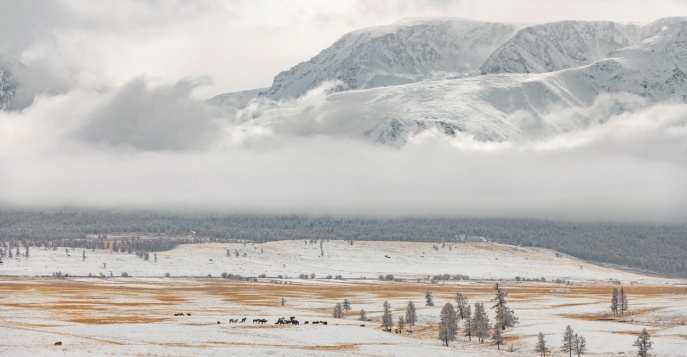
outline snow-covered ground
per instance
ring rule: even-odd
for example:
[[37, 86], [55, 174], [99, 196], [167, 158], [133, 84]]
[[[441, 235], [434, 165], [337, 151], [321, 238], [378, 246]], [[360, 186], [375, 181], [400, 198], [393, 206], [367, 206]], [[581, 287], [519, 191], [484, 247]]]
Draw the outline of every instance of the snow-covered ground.
[[[461, 335], [446, 348], [437, 338], [439, 313], [445, 302], [452, 302], [456, 292], [462, 292], [471, 303], [482, 302], [490, 308], [493, 282], [475, 279], [509, 279], [502, 285], [521, 324], [506, 332], [506, 345], [514, 348], [513, 356], [532, 356], [537, 333], [544, 332], [551, 349], [558, 351], [566, 324], [587, 338], [589, 356], [634, 355], [632, 344], [643, 327], [651, 331], [655, 356], [687, 356], [687, 304], [683, 304], [687, 289], [683, 280], [661, 279], [592, 265], [548, 250], [483, 243], [450, 244], [435, 250], [432, 244], [414, 243], [324, 241], [322, 246], [301, 241], [286, 241], [261, 244], [218, 244], [184, 245], [145, 261], [132, 254], [87, 251], [85, 262], [80, 251], [32, 249], [29, 257], [4, 261], [0, 286], [0, 356], [166, 355], [338, 355], [393, 356], [428, 355], [495, 356], [507, 353], [490, 344], [471, 341]], [[412, 334], [383, 333], [379, 323], [383, 301], [390, 301], [395, 319], [403, 312], [408, 301], [413, 300], [418, 308], [419, 321]], [[607, 279], [621, 279], [630, 299], [630, 315], [616, 318], [608, 315], [612, 285]], [[415, 280], [443, 273], [469, 275], [473, 280], [432, 284]], [[343, 320], [330, 318], [333, 305], [348, 298], [353, 308]], [[33, 278], [56, 271], [83, 276], [114, 273], [115, 278]], [[572, 284], [513, 282], [514, 276], [573, 280]], [[217, 278], [223, 272], [247, 276], [268, 275], [256, 283]], [[276, 326], [276, 318], [294, 316], [301, 322], [299, 326]], [[378, 281], [379, 273], [409, 279], [401, 282]], [[424, 294], [428, 289], [435, 295], [435, 307], [424, 306]], [[366, 309], [369, 321], [358, 321], [358, 310]], [[293, 279], [300, 274], [316, 273], [316, 279]], [[347, 280], [319, 279], [328, 275], [341, 275]], [[229, 319], [247, 317], [247, 323], [229, 323]], [[267, 318], [267, 325], [252, 324], [252, 319]], [[328, 326], [303, 323], [325, 320]], [[132, 278], [115, 277], [126, 271]], [[289, 279], [272, 278], [279, 275], [290, 275]], [[192, 316], [172, 316], [182, 312]], [[211, 274], [215, 278], [199, 278]]]

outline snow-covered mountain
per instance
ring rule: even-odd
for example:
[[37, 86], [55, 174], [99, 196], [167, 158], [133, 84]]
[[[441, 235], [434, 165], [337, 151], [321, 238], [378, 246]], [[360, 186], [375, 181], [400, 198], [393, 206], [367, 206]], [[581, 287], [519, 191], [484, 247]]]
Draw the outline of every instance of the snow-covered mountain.
[[[304, 97], [298, 101], [271, 101], [263, 97], [254, 100], [258, 103], [241, 114], [244, 127], [271, 127], [276, 131], [296, 135], [328, 134], [367, 139], [377, 143], [401, 145], [411, 136], [430, 130], [454, 137], [462, 133], [482, 141], [532, 141], [558, 134], [584, 129], [596, 123], [604, 123], [613, 115], [665, 101], [687, 102], [687, 18], [660, 19], [648, 25], [567, 21], [521, 28], [488, 55], [479, 52], [502, 41], [504, 35], [517, 27], [510, 25], [487, 24], [445, 19], [402, 22], [389, 26], [352, 32], [311, 60], [277, 76], [273, 87], [264, 93], [273, 98], [297, 97], [321, 83], [337, 79], [343, 82], [347, 90], [329, 92], [321, 102]], [[388, 74], [386, 78], [397, 78], [380, 85], [370, 78], [379, 78], [380, 73]], [[456, 49], [477, 46], [479, 54], [467, 55]], [[453, 75], [435, 76], [432, 71], [452, 71]], [[442, 51], [433, 51], [436, 43], [453, 44], [444, 46]], [[477, 32], [479, 39], [466, 46], [466, 39], [474, 37]], [[452, 62], [466, 65], [451, 67]], [[442, 53], [433, 58], [429, 53]], [[488, 35], [492, 29], [497, 35]]]
[[445, 78], [478, 69], [490, 53], [510, 38], [518, 29], [516, 25], [483, 22], [452, 18], [410, 19], [400, 21], [391, 25], [368, 28], [350, 32], [313, 58], [277, 75], [271, 88], [262, 93], [270, 98], [277, 99], [298, 97], [327, 81], [339, 81], [344, 84], [335, 90], [358, 89], [379, 87], [410, 83], [433, 78]]
[[0, 110], [6, 110], [12, 108], [12, 99], [14, 98], [16, 91], [16, 82], [12, 73], [9, 62], [4, 61], [2, 57], [0, 57]]
[[512, 38], [491, 54], [480, 68], [481, 74], [502, 73], [542, 73], [549, 72], [586, 65], [607, 57], [610, 52], [631, 45], [633, 41], [628, 36], [626, 26], [607, 21], [592, 22], [572, 21], [564, 21], [527, 27], [521, 30]]

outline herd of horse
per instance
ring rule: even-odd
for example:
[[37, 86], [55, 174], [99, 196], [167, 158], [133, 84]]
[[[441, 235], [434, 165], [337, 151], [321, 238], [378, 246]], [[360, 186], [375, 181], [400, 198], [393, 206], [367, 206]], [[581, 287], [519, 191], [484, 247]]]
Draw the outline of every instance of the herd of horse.
[[[280, 317], [275, 323], [275, 325], [298, 325], [301, 323], [292, 316], [288, 320], [284, 317]], [[246, 316], [242, 318], [229, 319], [229, 323], [245, 323], [247, 320]], [[253, 324], [266, 324], [269, 320], [262, 318], [254, 319], [252, 321]], [[173, 316], [191, 316], [191, 313], [174, 313]], [[318, 324], [327, 325], [327, 321], [312, 321], [312, 324]], [[304, 324], [311, 324], [309, 321], [305, 321]], [[217, 324], [220, 324], [220, 321], [217, 321]]]

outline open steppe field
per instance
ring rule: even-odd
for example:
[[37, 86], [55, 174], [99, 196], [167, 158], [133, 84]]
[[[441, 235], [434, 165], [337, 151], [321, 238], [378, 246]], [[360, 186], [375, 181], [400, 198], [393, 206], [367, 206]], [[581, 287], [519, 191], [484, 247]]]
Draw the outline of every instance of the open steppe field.
[[[434, 250], [431, 244], [408, 243], [324, 242], [322, 258], [320, 247], [300, 241], [263, 244], [254, 246], [239, 244], [189, 245], [158, 254], [158, 263], [137, 258], [132, 254], [116, 254], [104, 251], [87, 252], [87, 259], [67, 256], [63, 250], [33, 250], [29, 259], [5, 261], [0, 282], [0, 356], [77, 356], [126, 355], [130, 356], [325, 355], [396, 356], [412, 355], [533, 356], [538, 332], [543, 332], [554, 355], [564, 355], [559, 350], [566, 324], [587, 338], [588, 356], [635, 355], [633, 342], [644, 327], [652, 334], [655, 356], [687, 356], [687, 287], [682, 280], [662, 279], [590, 265], [568, 257], [556, 257], [555, 252], [487, 244], [455, 244]], [[499, 350], [488, 341], [481, 344], [464, 336], [463, 322], [457, 338], [446, 348], [438, 339], [441, 306], [454, 300], [457, 291], [467, 297], [470, 303], [484, 302], [493, 323], [493, 285], [499, 280], [520, 323], [505, 333], [505, 345]], [[102, 263], [126, 266], [133, 277], [88, 278], [84, 277], [57, 278], [10, 275], [18, 266], [67, 271], [79, 275]], [[405, 328], [402, 334], [384, 332], [381, 327], [382, 303], [390, 302], [395, 321], [411, 299], [418, 308], [418, 321], [410, 335]], [[213, 270], [213, 278], [201, 277], [210, 264], [221, 264], [225, 272], [257, 272], [261, 262], [268, 277], [249, 282], [223, 279]], [[628, 295], [631, 310], [624, 316], [611, 316], [609, 306], [614, 285], [600, 278], [620, 280]], [[427, 282], [425, 271], [461, 274], [472, 270], [471, 280]], [[569, 283], [515, 282], [511, 276], [521, 270], [524, 277], [566, 278], [565, 271], [584, 275], [569, 276]], [[296, 271], [343, 275], [344, 279], [293, 279]], [[353, 308], [341, 319], [331, 318], [334, 305], [347, 299]], [[371, 277], [384, 273], [406, 276], [406, 281], [381, 281]], [[394, 260], [409, 261], [415, 259], [432, 259], [428, 264], [405, 268]], [[299, 325], [275, 325], [279, 317], [298, 319]], [[226, 257], [226, 249], [246, 250], [247, 256]], [[425, 291], [433, 292], [435, 306], [425, 306]], [[359, 320], [360, 309], [366, 310], [368, 321]], [[288, 280], [271, 276], [286, 272], [291, 276]], [[340, 267], [339, 256], [346, 256], [348, 263]], [[517, 268], [527, 258], [531, 268]], [[252, 323], [254, 319], [267, 319], [265, 324]], [[270, 270], [267, 261], [283, 270]], [[245, 319], [244, 323], [230, 323], [230, 319]], [[197, 277], [179, 277], [177, 271]], [[158, 272], [167, 271], [172, 276], [167, 278]], [[311, 323], [315, 321], [327, 321], [327, 325]]]

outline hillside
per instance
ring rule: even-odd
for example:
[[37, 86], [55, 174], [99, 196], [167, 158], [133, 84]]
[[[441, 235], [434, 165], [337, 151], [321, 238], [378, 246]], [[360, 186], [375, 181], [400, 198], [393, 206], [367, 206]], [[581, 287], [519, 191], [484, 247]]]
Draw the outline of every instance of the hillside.
[[[345, 84], [348, 89], [359, 89], [327, 94], [325, 103], [310, 104], [307, 99], [295, 105], [268, 104], [243, 116], [245, 127], [270, 127], [279, 133], [318, 134], [362, 138], [377, 143], [395, 146], [403, 145], [411, 137], [430, 130], [448, 136], [468, 137], [487, 142], [530, 142], [584, 129], [607, 122], [612, 116], [645, 108], [658, 103], [687, 101], [685, 66], [687, 55], [685, 40], [687, 21], [675, 18], [660, 20], [648, 25], [621, 25], [610, 22], [565, 22], [533, 26], [521, 30], [510, 40], [491, 55], [481, 67], [483, 75], [457, 75], [452, 77], [373, 88], [356, 81]], [[279, 92], [289, 89], [299, 93], [327, 79], [340, 79], [344, 81], [354, 77], [336, 78], [330, 75], [345, 65], [334, 54], [347, 53], [337, 45], [326, 50], [317, 58], [318, 68], [307, 65], [294, 67], [291, 74], [283, 73], [278, 76]], [[369, 40], [365, 46], [356, 47], [370, 54], [386, 53], [376, 41]], [[294, 73], [307, 67], [307, 76], [320, 79], [290, 83], [286, 79], [300, 77]], [[316, 126], [303, 126], [303, 121], [314, 115], [311, 106], [317, 107]], [[390, 64], [386, 69], [395, 73], [411, 73]], [[356, 68], [371, 68], [355, 63]], [[366, 35], [370, 30], [359, 32]]]
[[311, 59], [277, 75], [272, 86], [262, 93], [272, 99], [280, 99], [298, 97], [327, 81], [341, 81], [342, 85], [335, 90], [351, 90], [389, 86], [415, 82], [427, 79], [450, 77], [478, 69], [490, 53], [514, 34], [517, 29], [516, 25], [482, 22], [451, 18], [437, 19], [406, 19], [387, 26], [374, 27], [350, 32]]

